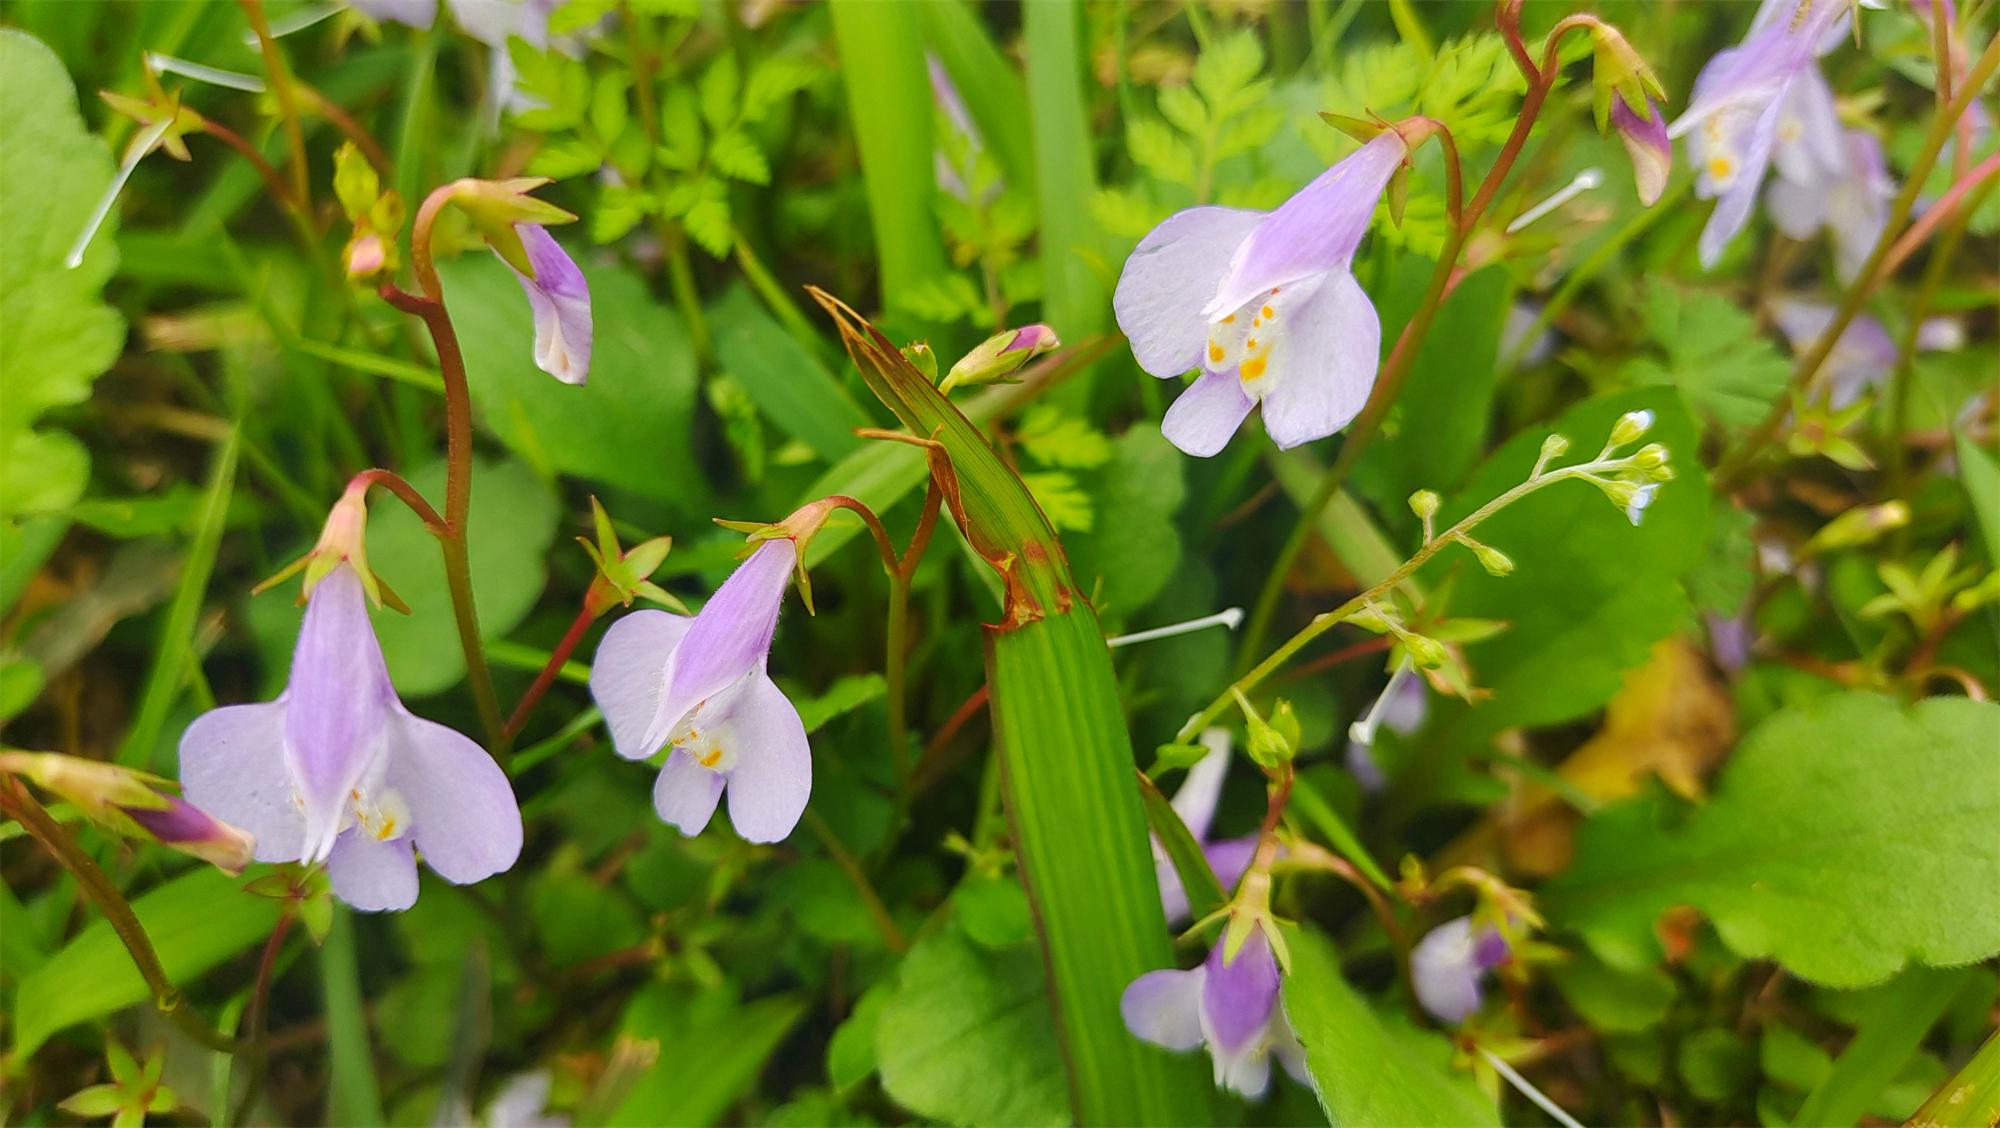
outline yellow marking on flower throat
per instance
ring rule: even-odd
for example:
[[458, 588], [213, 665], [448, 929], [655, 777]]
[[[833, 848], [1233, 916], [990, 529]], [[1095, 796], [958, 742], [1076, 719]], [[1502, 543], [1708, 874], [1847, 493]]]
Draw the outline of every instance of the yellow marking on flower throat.
[[1709, 158], [1706, 168], [1712, 180], [1725, 181], [1731, 178], [1735, 170], [1735, 163], [1728, 157], [1720, 154]]
[[1259, 378], [1265, 373], [1268, 362], [1268, 357], [1263, 355], [1249, 356], [1241, 364], [1239, 370], [1240, 380], [1246, 383], [1253, 381]]
[[718, 743], [712, 747], [708, 753], [696, 757], [698, 763], [704, 768], [713, 769], [723, 756], [723, 747]]
[[1218, 343], [1211, 340], [1209, 346], [1208, 353], [1210, 361], [1217, 364], [1221, 363], [1226, 355], [1223, 347]]

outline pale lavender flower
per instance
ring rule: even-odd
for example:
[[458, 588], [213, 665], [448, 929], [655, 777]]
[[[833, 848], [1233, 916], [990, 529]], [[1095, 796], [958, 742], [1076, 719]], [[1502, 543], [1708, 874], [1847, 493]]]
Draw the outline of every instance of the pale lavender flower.
[[567, 1116], [546, 1111], [554, 1080], [548, 1070], [535, 1070], [515, 1075], [495, 1094], [486, 1107], [484, 1121], [486, 1128], [568, 1128], [570, 1122]]
[[1755, 641], [1755, 629], [1747, 608], [1743, 613], [1733, 616], [1724, 616], [1710, 612], [1704, 614], [1713, 656], [1718, 666], [1730, 674], [1740, 673], [1750, 662]]
[[1141, 368], [1158, 378], [1173, 378], [1199, 367], [1203, 374], [1172, 404], [1161, 426], [1167, 438], [1188, 454], [1205, 457], [1219, 452], [1255, 405], [1263, 403], [1265, 428], [1279, 448], [1290, 448], [1334, 433], [1353, 419], [1367, 399], [1379, 366], [1380, 324], [1376, 311], [1349, 269], [1384, 187], [1409, 153], [1403, 138], [1391, 129], [1374, 138], [1270, 213], [1218, 207], [1189, 208], [1166, 219], [1142, 240], [1125, 265], [1114, 295], [1115, 314]]
[[[1258, 842], [1256, 834], [1215, 842], [1207, 841], [1231, 757], [1228, 731], [1217, 726], [1204, 731], [1198, 739], [1210, 752], [1190, 768], [1170, 803], [1202, 850], [1221, 887], [1226, 891], [1233, 888], [1248, 869]], [[1192, 915], [1188, 897], [1178, 871], [1155, 836], [1151, 841], [1156, 872], [1167, 922], [1172, 926], [1187, 920]]]
[[350, 6], [377, 21], [393, 21], [418, 29], [428, 29], [435, 23], [439, 0], [348, 0]]
[[1505, 963], [1510, 956], [1509, 945], [1498, 930], [1489, 926], [1475, 932], [1471, 916], [1450, 920], [1427, 933], [1411, 951], [1410, 960], [1414, 992], [1423, 1008], [1443, 1023], [1458, 1024], [1479, 1007], [1482, 996], [1481, 980], [1488, 971]]
[[1189, 970], [1158, 970], [1142, 975], [1127, 987], [1121, 999], [1121, 1013], [1128, 1030], [1140, 1039], [1182, 1053], [1206, 1045], [1212, 1058], [1215, 1082], [1252, 1100], [1262, 1097], [1268, 1088], [1272, 1055], [1302, 1084], [1310, 1084], [1302, 1048], [1279, 1002], [1280, 972], [1261, 925], [1254, 927], [1233, 960], [1224, 959], [1225, 942], [1218, 941], [1201, 967]]
[[532, 277], [514, 270], [529, 300], [534, 319], [534, 356], [537, 366], [564, 383], [581, 386], [587, 379], [593, 345], [593, 316], [588, 286], [579, 268], [543, 226], [519, 223], [515, 226], [534, 272]]
[[991, 186], [982, 200], [972, 201], [967, 179], [970, 168], [983, 148], [983, 140], [963, 99], [942, 63], [934, 54], [926, 53], [926, 62], [934, 102], [952, 132], [962, 138], [963, 171], [942, 145], [934, 154], [934, 175], [939, 188], [962, 201], [981, 204], [990, 203], [1000, 190], [998, 183]]
[[[1820, 377], [1829, 392], [1831, 406], [1837, 409], [1851, 404], [1895, 369], [1899, 350], [1882, 324], [1864, 313], [1853, 318], [1836, 341], [1821, 366]], [[1772, 304], [1772, 319], [1797, 353], [1811, 349], [1833, 320], [1837, 312], [1832, 305], [1795, 298], [1780, 298]]]
[[1658, 200], [1663, 191], [1672, 167], [1672, 148], [1657, 100], [1648, 99], [1648, 115], [1642, 119], [1630, 109], [1622, 97], [1615, 97], [1612, 103], [1610, 119], [1633, 164], [1637, 193], [1642, 206], [1649, 207]]
[[1701, 262], [1711, 267], [1747, 221], [1758, 190], [1773, 160], [1784, 120], [1798, 127], [1780, 159], [1801, 176], [1814, 174], [1805, 159], [1816, 155], [1831, 169], [1842, 160], [1826, 125], [1832, 107], [1814, 59], [1839, 42], [1849, 12], [1846, 0], [1765, 0], [1741, 45], [1717, 53], [1697, 77], [1687, 110], [1669, 128], [1669, 137], [1687, 137], [1695, 172], [1697, 196], [1718, 201], [1699, 240]]
[[591, 672], [591, 690], [609, 725], [615, 752], [628, 759], [644, 760], [671, 748], [653, 792], [658, 816], [690, 836], [699, 833], [708, 823], [726, 787], [731, 821], [739, 835], [752, 842], [776, 842], [788, 837], [802, 815], [812, 784], [808, 739], [797, 710], [765, 671], [785, 589], [799, 557], [793, 541], [782, 538], [765, 541], [723, 584], [693, 618], [647, 609], [622, 617], [604, 636]]
[[454, 884], [478, 881], [512, 867], [523, 841], [519, 811], [505, 774], [473, 741], [447, 727], [413, 716], [403, 707], [392, 686], [367, 611], [363, 585], [353, 566], [342, 562], [312, 588], [286, 690], [272, 703], [221, 707], [197, 717], [180, 742], [181, 778], [189, 800], [253, 835], [257, 861], [326, 863], [335, 894], [358, 910], [406, 909], [418, 894], [413, 846], [432, 870]]
[[1807, 179], [1796, 179], [1781, 166], [1766, 195], [1766, 206], [1775, 225], [1789, 237], [1803, 241], [1823, 228], [1830, 232], [1834, 244], [1837, 276], [1845, 283], [1855, 277], [1885, 230], [1895, 185], [1887, 172], [1879, 140], [1864, 130], [1837, 130], [1833, 136], [1840, 162], [1830, 168], [1813, 166]]
[[486, 116], [489, 127], [497, 123], [501, 109], [522, 110], [537, 104], [518, 88], [516, 70], [509, 45], [510, 39], [519, 38], [536, 51], [546, 51], [553, 45], [548, 28], [550, 16], [563, 0], [449, 0], [453, 16], [466, 35], [490, 47], [490, 56]]

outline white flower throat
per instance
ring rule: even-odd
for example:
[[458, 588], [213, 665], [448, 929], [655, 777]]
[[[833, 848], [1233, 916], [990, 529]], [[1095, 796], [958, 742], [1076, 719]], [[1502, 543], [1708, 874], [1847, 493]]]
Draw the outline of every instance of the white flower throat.
[[[673, 747], [688, 754], [702, 767], [724, 775], [732, 769], [737, 759], [734, 742], [727, 739], [729, 734], [717, 710], [707, 708], [711, 699], [706, 699], [696, 705], [676, 728], [669, 741]], [[704, 721], [703, 712], [709, 713]]]
[[1315, 280], [1309, 279], [1267, 289], [1233, 312], [1210, 323], [1203, 359], [1206, 371], [1217, 373], [1234, 371], [1246, 396], [1259, 401], [1276, 385], [1279, 369], [1275, 366], [1286, 343], [1289, 314], [1317, 288]]

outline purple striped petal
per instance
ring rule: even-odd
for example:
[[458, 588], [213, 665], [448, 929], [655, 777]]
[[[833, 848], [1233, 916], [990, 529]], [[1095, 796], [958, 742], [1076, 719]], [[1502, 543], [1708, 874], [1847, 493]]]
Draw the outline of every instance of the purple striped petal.
[[515, 271], [529, 300], [534, 322], [534, 359], [538, 367], [566, 384], [581, 385], [587, 380], [593, 345], [593, 320], [588, 286], [579, 268], [544, 227], [521, 223], [515, 226], [534, 271], [533, 278]]
[[1233, 372], [1205, 372], [1186, 388], [1170, 407], [1162, 420], [1162, 434], [1184, 453], [1198, 457], [1210, 457], [1221, 451], [1252, 409], [1254, 401], [1244, 393], [1237, 377]]
[[335, 894], [353, 908], [363, 911], [385, 911], [406, 909], [416, 902], [418, 891], [418, 879], [410, 839], [379, 840], [357, 828], [340, 835], [327, 860], [327, 872]]
[[385, 784], [409, 807], [409, 833], [427, 865], [440, 876], [456, 884], [473, 883], [511, 868], [520, 853], [523, 835], [521, 816], [506, 774], [476, 743], [452, 729], [399, 711], [390, 726], [390, 756]]
[[121, 811], [164, 844], [202, 859], [231, 874], [239, 874], [254, 857], [255, 840], [245, 831], [222, 822], [194, 805], [176, 797], [166, 796], [166, 806], [157, 808], [121, 807]]
[[690, 625], [674, 652], [666, 677], [666, 691], [641, 743], [657, 749], [673, 737], [681, 724], [702, 702], [739, 682], [766, 664], [782, 601], [797, 560], [796, 546], [789, 538], [764, 541], [720, 586]]
[[1259, 294], [1309, 277], [1345, 268], [1357, 249], [1392, 174], [1408, 155], [1407, 145], [1396, 131], [1388, 130], [1324, 172], [1260, 223], [1234, 252], [1226, 276], [1202, 312], [1212, 321], [1239, 309]]
[[1263, 395], [1264, 428], [1280, 449], [1289, 449], [1334, 433], [1350, 422], [1366, 402], [1379, 367], [1380, 321], [1370, 300], [1352, 275], [1342, 270], [1328, 275], [1315, 292], [1290, 314], [1266, 355], [1268, 390]]
[[646, 744], [647, 733], [654, 723], [665, 688], [669, 660], [693, 623], [693, 618], [658, 610], [647, 609], [633, 612], [613, 623], [604, 636], [591, 666], [590, 693], [603, 713], [612, 738], [615, 753], [629, 760], [647, 760], [659, 750], [659, 744]]
[[352, 794], [370, 774], [379, 774], [386, 744], [385, 731], [395, 696], [367, 610], [363, 585], [351, 565], [341, 564], [318, 583], [311, 594], [296, 647], [288, 687], [280, 700], [284, 707], [284, 752], [305, 818], [302, 861], [323, 861], [338, 835]]
[[295, 861], [301, 856], [305, 821], [299, 807], [293, 801], [294, 789], [285, 754], [285, 705], [281, 702], [221, 707], [199, 716], [183, 734], [179, 747], [180, 777], [184, 793], [190, 802], [250, 834], [254, 840], [253, 858], [263, 862]]
[[724, 777], [702, 766], [687, 751], [676, 749], [669, 756], [655, 783], [653, 798], [656, 811], [661, 819], [689, 836], [698, 835], [710, 821], [724, 788]]
[[1189, 1051], [1199, 1046], [1203, 1038], [1200, 1011], [1205, 970], [1188, 971], [1168, 969], [1145, 973], [1127, 986], [1121, 998], [1121, 1015], [1128, 1030], [1141, 1040], [1175, 1051]]
[[1147, 234], [1127, 260], [1114, 293], [1114, 314], [1142, 370], [1161, 378], [1175, 377], [1199, 366], [1208, 328], [1203, 309], [1213, 296], [1234, 254], [1267, 213], [1217, 207], [1197, 207], [1175, 213]]
[[760, 673], [752, 677], [731, 699], [727, 713], [718, 719], [718, 739], [726, 744], [735, 761], [726, 778], [731, 823], [739, 835], [750, 842], [773, 843], [788, 837], [801, 817], [810, 794], [812, 770], [807, 734], [796, 709], [771, 678]]
[[1207, 1038], [1219, 1061], [1257, 1043], [1268, 1023], [1276, 1003], [1279, 985], [1279, 971], [1261, 927], [1254, 927], [1233, 960], [1224, 960], [1226, 942], [1218, 941], [1205, 961], [1202, 989], [1202, 1012]]

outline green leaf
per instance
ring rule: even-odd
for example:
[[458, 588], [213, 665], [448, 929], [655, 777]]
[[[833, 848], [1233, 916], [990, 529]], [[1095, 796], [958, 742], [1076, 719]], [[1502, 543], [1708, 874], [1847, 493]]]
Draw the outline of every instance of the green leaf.
[[861, 996], [847, 1016], [835, 1029], [827, 1044], [827, 1071], [829, 1083], [837, 1090], [848, 1091], [875, 1073], [877, 1068], [876, 1039], [880, 1018], [896, 990], [895, 983], [886, 979], [872, 986]]
[[[131, 902], [170, 980], [184, 989], [198, 976], [263, 939], [275, 925], [281, 906], [273, 900], [240, 892], [231, 878], [205, 865], [185, 872]], [[24, 1061], [56, 1031], [148, 1000], [150, 993], [108, 920], [98, 919], [21, 981], [14, 1000], [14, 1052]]]
[[679, 318], [655, 300], [639, 277], [624, 268], [583, 265], [594, 308], [596, 339], [588, 385], [577, 387], [562, 384], [533, 365], [531, 316], [518, 280], [494, 255], [467, 256], [440, 264], [446, 296], [467, 361], [473, 401], [485, 426], [530, 464], [548, 474], [564, 473], [623, 488], [667, 504], [690, 516], [707, 516], [707, 492], [695, 458], [691, 423], [696, 387], [695, 358]]
[[854, 138], [858, 146], [885, 302], [899, 309], [906, 291], [944, 272], [945, 256], [935, 223], [912, 221], [914, 217], [928, 217], [934, 188], [932, 127], [934, 114], [918, 20], [896, 4], [836, 3], [830, 8]]
[[[385, 494], [372, 504], [367, 535], [370, 565], [411, 608], [409, 616], [384, 608], [372, 613], [393, 683], [402, 695], [420, 698], [454, 686], [466, 672], [437, 540], [408, 508]], [[558, 513], [554, 490], [523, 463], [476, 460], [467, 540], [472, 580], [482, 635], [501, 639], [531, 611], [546, 582], [545, 558], [555, 535]], [[444, 464], [436, 462], [408, 476], [412, 486], [440, 504], [445, 482]]]
[[1073, 475], [1060, 471], [1024, 472], [1020, 479], [1032, 495], [1035, 502], [1056, 529], [1087, 533], [1094, 525], [1095, 511], [1090, 498], [1079, 485]]
[[2000, 781], [1991, 756], [2000, 706], [1952, 698], [1930, 698], [1907, 710], [1887, 697], [1850, 692], [1776, 713], [1746, 737], [1720, 777], [1715, 797], [1672, 830], [1662, 827], [1654, 801], [1642, 799], [1608, 809], [1585, 824], [1578, 836], [1575, 864], [1538, 898], [1551, 922], [1578, 929], [1606, 957], [1658, 952], [1650, 930], [1659, 913], [1674, 905], [1690, 904], [1709, 916], [1726, 945], [1745, 958], [1774, 958], [1800, 978], [1848, 988], [1881, 981], [1912, 961], [1939, 967], [1971, 963], [2000, 951], [2000, 845], [1991, 828], [2000, 824]]
[[1733, 429], [1757, 424], [1781, 394], [1791, 373], [1791, 365], [1757, 330], [1754, 320], [1728, 297], [1714, 292], [1685, 290], [1655, 276], [1649, 276], [1643, 304], [1648, 335], [1666, 354], [1665, 366], [1642, 360], [1626, 373], [1633, 384], [1668, 384], [1678, 387], [1693, 410]]
[[733, 179], [756, 185], [769, 184], [770, 172], [767, 158], [747, 134], [731, 129], [718, 134], [711, 140], [708, 155], [716, 170]]
[[1628, 969], [1612, 966], [1585, 950], [1552, 971], [1552, 979], [1570, 1003], [1594, 1029], [1618, 1033], [1635, 1033], [1654, 1028], [1664, 1020], [1677, 992], [1672, 978], [1660, 967]]
[[1199, 921], [1223, 905], [1226, 896], [1201, 847], [1163, 792], [1149, 780], [1141, 782], [1141, 795], [1151, 832], [1164, 849], [1185, 891], [1192, 918]]
[[1333, 947], [1315, 931], [1291, 928], [1288, 935], [1292, 966], [1281, 991], [1285, 1012], [1304, 1047], [1316, 1094], [1332, 1124], [1417, 1126], [1428, 1125], [1465, 1126], [1500, 1124], [1497, 1107], [1478, 1090], [1470, 1075], [1452, 1070], [1453, 1047], [1445, 1037], [1416, 1029], [1401, 1018], [1379, 1015], [1343, 980]]
[[0, 356], [6, 357], [6, 393], [0, 396], [0, 481], [0, 519], [63, 508], [81, 496], [88, 478], [88, 456], [82, 446], [62, 432], [30, 430], [46, 410], [86, 401], [93, 383], [123, 349], [126, 328], [119, 313], [102, 302], [101, 290], [116, 267], [116, 208], [74, 270], [64, 260], [114, 173], [105, 145], [88, 131], [77, 109], [74, 84], [59, 58], [38, 40], [14, 29], [0, 29], [0, 218]]
[[1091, 490], [1090, 503], [1096, 518], [1089, 535], [1070, 538], [1071, 565], [1110, 619], [1125, 620], [1162, 594], [1182, 560], [1182, 545], [1173, 521], [1184, 500], [1187, 459], [1164, 438], [1155, 426], [1135, 426], [1109, 444], [1110, 460]]
[[1801, 1125], [1857, 1123], [1898, 1074], [1955, 996], [1969, 981], [1968, 969], [1911, 968], [1876, 996], [1830, 1071], [1814, 1087], [1793, 1121]]
[[[1102, 234], [1084, 203], [1096, 195], [1095, 149], [1085, 95], [1086, 53], [1080, 29], [1082, 5], [1072, 0], [1049, 0], [1025, 5], [1023, 50], [1028, 66], [1028, 101], [1035, 155], [1034, 187], [1041, 222], [1042, 316], [1065, 340], [1079, 341], [1108, 327], [1111, 272]], [[1074, 404], [1088, 399], [1091, 380], [1079, 377], [1057, 392], [1062, 402]]]
[[790, 436], [805, 443], [830, 463], [855, 452], [862, 445], [853, 430], [874, 424], [826, 367], [793, 336], [778, 325], [745, 288], [737, 287], [726, 292], [711, 308], [714, 345], [721, 367], [736, 378], [761, 411]]
[[954, 928], [943, 928], [920, 941], [903, 959], [896, 989], [877, 1019], [875, 1048], [883, 1085], [893, 1099], [923, 1117], [952, 1124], [1062, 1125], [1070, 1122], [1063, 1063], [1044, 985], [1042, 966], [1034, 947], [1025, 944], [994, 953], [975, 946]]
[[690, 998], [683, 988], [655, 982], [634, 995], [624, 1015], [624, 1034], [658, 1044], [658, 1061], [633, 1087], [607, 1122], [615, 1126], [704, 1125], [721, 1122], [731, 1106], [750, 1090], [768, 1059], [806, 1010], [807, 1001], [794, 994], [774, 995], [741, 1005], [721, 989]]
[[1196, 177], [1195, 155], [1191, 146], [1162, 121], [1139, 117], [1127, 124], [1127, 147], [1135, 164], [1160, 179], [1186, 186], [1193, 186]]
[[1260, 74], [1264, 65], [1264, 52], [1258, 36], [1248, 27], [1213, 42], [1200, 55], [1193, 69], [1192, 82], [1210, 109], [1218, 115], [1234, 112], [1238, 97]]
[[1988, 564], [2000, 568], [2000, 465], [1992, 453], [1962, 431], [1956, 437], [1955, 446], [1960, 468], [1960, 481], [1971, 503], [1986, 550]]
[[815, 732], [831, 721], [885, 695], [887, 683], [880, 674], [850, 675], [839, 678], [824, 692], [815, 697], [794, 700], [804, 727], [808, 733]]
[[2000, 1116], [2000, 1031], [1988, 1036], [1972, 1059], [1928, 1100], [1912, 1119], [1912, 1123], [1940, 1128], [1987, 1128]]
[[984, 947], [994, 949], [1005, 948], [1031, 941], [1034, 935], [1031, 911], [1024, 891], [1019, 882], [1009, 877], [970, 875], [954, 890], [952, 897], [957, 921], [968, 937]]

